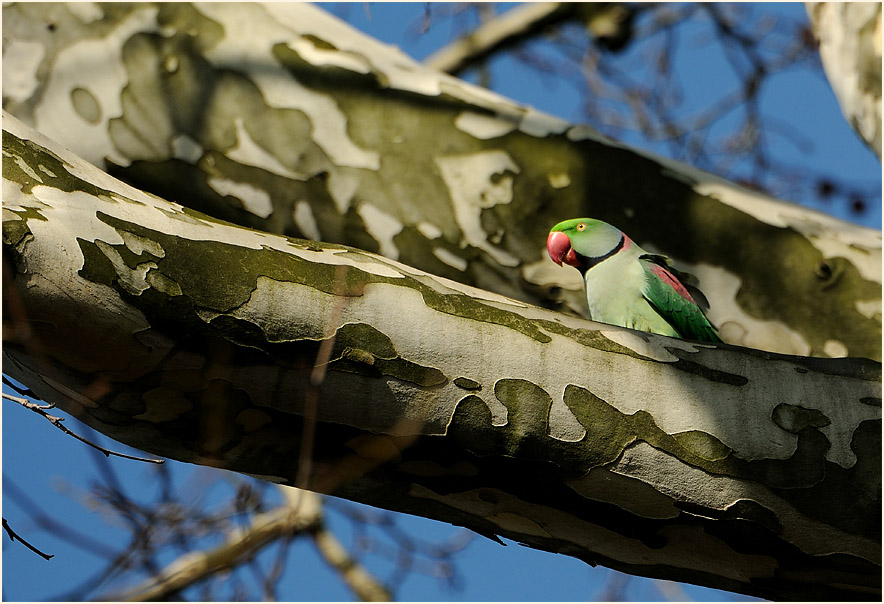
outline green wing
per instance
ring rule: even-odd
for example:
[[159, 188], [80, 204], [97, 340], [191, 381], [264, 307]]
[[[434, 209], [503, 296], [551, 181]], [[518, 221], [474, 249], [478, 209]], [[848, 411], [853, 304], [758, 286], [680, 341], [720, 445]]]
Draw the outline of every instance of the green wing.
[[665, 257], [648, 254], [640, 257], [646, 276], [646, 286], [643, 291], [644, 297], [659, 314], [685, 339], [713, 342], [722, 342], [716, 330], [711, 324], [695, 300], [701, 297], [701, 303], [705, 303], [705, 298], [698, 292], [697, 296], [692, 295], [686, 285], [678, 278], [681, 274], [669, 267]]

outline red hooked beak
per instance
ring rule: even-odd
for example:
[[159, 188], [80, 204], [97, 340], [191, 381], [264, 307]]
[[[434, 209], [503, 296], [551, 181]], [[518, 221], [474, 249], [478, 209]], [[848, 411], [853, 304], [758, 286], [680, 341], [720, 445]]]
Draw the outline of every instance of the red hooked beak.
[[570, 239], [567, 234], [560, 231], [554, 231], [549, 233], [547, 244], [548, 254], [553, 261], [561, 266], [563, 263], [577, 267], [581, 264], [571, 246]]

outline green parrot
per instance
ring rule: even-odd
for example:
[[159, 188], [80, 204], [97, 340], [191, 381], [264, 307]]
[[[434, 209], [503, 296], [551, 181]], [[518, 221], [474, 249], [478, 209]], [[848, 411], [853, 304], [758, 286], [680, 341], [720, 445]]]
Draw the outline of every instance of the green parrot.
[[591, 320], [608, 323], [653, 333], [699, 341], [722, 342], [715, 328], [702, 311], [709, 306], [704, 295], [689, 282], [691, 277], [670, 267], [667, 257], [646, 252], [619, 229], [605, 222], [588, 218], [578, 218], [561, 222], [552, 228], [547, 240], [547, 250], [552, 260], [561, 266], [564, 263], [575, 267], [582, 273]]

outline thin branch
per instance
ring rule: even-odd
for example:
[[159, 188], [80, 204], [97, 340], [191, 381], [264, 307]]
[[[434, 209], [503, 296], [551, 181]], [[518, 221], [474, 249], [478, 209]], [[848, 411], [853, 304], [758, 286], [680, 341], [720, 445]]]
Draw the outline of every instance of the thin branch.
[[341, 578], [354, 593], [363, 601], [390, 601], [392, 597], [391, 593], [382, 585], [355, 560], [350, 556], [346, 549], [334, 535], [324, 527], [320, 526], [311, 535], [317, 550], [322, 556], [339, 574]]
[[113, 549], [84, 532], [80, 532], [67, 524], [61, 522], [42, 510], [39, 503], [33, 499], [13, 481], [3, 478], [3, 491], [4, 499], [8, 496], [10, 500], [26, 511], [34, 522], [43, 529], [49, 532], [56, 538], [77, 546], [93, 555], [112, 560], [117, 554]]
[[[357, 545], [352, 551], [370, 553], [381, 557], [395, 564], [395, 570], [385, 583], [390, 591], [395, 593], [408, 574], [415, 572], [445, 580], [452, 587], [456, 587], [458, 577], [451, 559], [468, 545], [477, 535], [471, 531], [461, 530], [442, 542], [428, 541], [414, 537], [398, 526], [395, 514], [361, 506], [356, 506], [333, 498], [326, 501], [326, 509], [337, 511], [353, 523], [354, 536], [352, 541]], [[366, 526], [376, 527], [392, 544], [370, 535], [365, 529]]]
[[520, 5], [506, 12], [502, 15], [481, 25], [468, 35], [464, 36], [435, 52], [423, 62], [426, 66], [455, 75], [484, 59], [494, 53], [532, 37], [552, 25], [568, 20], [575, 15], [579, 6], [574, 3], [533, 3]]
[[627, 601], [626, 592], [632, 576], [615, 571], [610, 571], [601, 592], [596, 598], [599, 601]]
[[[340, 296], [333, 309], [329, 324], [329, 335], [321, 343], [314, 366], [310, 376], [310, 380], [305, 399], [304, 421], [300, 446], [298, 469], [295, 482], [295, 486], [303, 489], [308, 487], [313, 468], [312, 464], [315, 435], [316, 416], [319, 396], [319, 388], [324, 380], [333, 349], [337, 330], [347, 297]], [[345, 280], [345, 270], [342, 265], [335, 268], [335, 284], [342, 287]]]
[[39, 414], [67, 435], [71, 436], [101, 452], [108, 458], [112, 455], [124, 458], [148, 463], [163, 464], [166, 460], [158, 459], [144, 458], [116, 452], [102, 447], [75, 433], [62, 424], [64, 418], [51, 415], [45, 411], [54, 407], [55, 405], [51, 403], [44, 405], [33, 403], [24, 398], [14, 396], [4, 392], [2, 397], [17, 403]]
[[55, 403], [48, 403], [44, 405], [40, 405], [36, 403], [33, 403], [22, 397], [19, 397], [3, 392], [2, 397], [22, 405], [31, 410], [47, 410], [55, 407]]
[[2, 519], [2, 526], [12, 541], [18, 541], [26, 547], [46, 560], [51, 559], [54, 555], [44, 553], [24, 539], [12, 530], [4, 516]]
[[286, 568], [286, 564], [293, 536], [289, 535], [281, 540], [280, 546], [273, 564], [266, 575], [265, 581], [262, 587], [267, 600], [274, 601], [278, 599], [277, 596], [278, 584]]
[[321, 521], [321, 504], [319, 496], [311, 492], [286, 488], [286, 502], [271, 511], [256, 515], [248, 528], [231, 530], [223, 544], [213, 549], [184, 554], [167, 566], [162, 571], [143, 583], [123, 593], [111, 595], [100, 599], [134, 601], [160, 600], [204, 580], [217, 573], [233, 568], [250, 560], [269, 544], [281, 538], [288, 538], [292, 535], [316, 529]]

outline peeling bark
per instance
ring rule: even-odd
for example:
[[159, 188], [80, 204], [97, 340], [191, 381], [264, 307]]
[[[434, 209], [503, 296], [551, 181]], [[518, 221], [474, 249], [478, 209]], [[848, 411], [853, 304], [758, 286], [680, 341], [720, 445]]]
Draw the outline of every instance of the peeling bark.
[[[3, 116], [3, 250], [11, 271], [3, 300], [20, 300], [27, 316], [15, 324], [4, 312], [4, 372], [108, 436], [157, 455], [247, 473], [285, 484], [301, 482], [309, 489], [464, 526], [634, 574], [689, 582], [774, 599], [880, 599], [881, 413], [880, 364], [866, 359], [825, 359], [790, 356], [731, 346], [700, 344], [584, 321], [438, 277], [370, 252], [270, 234], [221, 221], [124, 185], [9, 116]], [[308, 473], [300, 450], [305, 434], [314, 439]]]
[[[547, 230], [562, 219], [588, 215], [616, 224], [645, 248], [672, 256], [678, 265], [697, 275], [711, 304], [710, 316], [727, 342], [777, 352], [815, 356], [860, 356], [881, 360], [881, 232], [857, 227], [747, 190], [674, 161], [626, 148], [581, 125], [572, 125], [415, 63], [396, 49], [370, 39], [310, 5], [236, 3], [94, 4], [23, 3], [4, 6], [4, 107], [30, 125], [131, 184], [213, 216], [262, 231], [344, 244], [375, 252], [423, 270], [531, 303], [586, 312], [578, 273], [553, 266], [543, 254]], [[252, 36], [237, 35], [247, 25]]]

